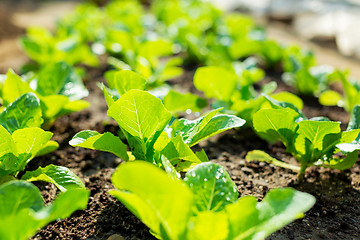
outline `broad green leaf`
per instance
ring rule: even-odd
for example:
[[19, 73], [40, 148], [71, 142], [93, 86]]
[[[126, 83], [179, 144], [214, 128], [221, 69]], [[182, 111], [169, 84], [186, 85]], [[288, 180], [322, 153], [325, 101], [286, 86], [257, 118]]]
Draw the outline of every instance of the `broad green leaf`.
[[40, 167], [36, 170], [32, 171], [28, 171], [22, 176], [21, 180], [32, 181], [43, 181], [55, 184], [60, 191], [64, 192], [71, 189], [85, 188], [84, 184], [83, 184], [78, 176], [77, 176], [67, 168], [62, 166], [56, 166], [51, 164], [45, 167]]
[[289, 92], [278, 92], [280, 93], [273, 94], [270, 96], [274, 99], [281, 102], [285, 102], [290, 103], [296, 107], [296, 108], [300, 110], [303, 109], [303, 102], [301, 98]]
[[324, 92], [319, 96], [319, 100], [320, 104], [327, 106], [334, 106], [341, 105], [341, 102], [343, 98], [338, 92], [332, 90], [328, 90]]
[[233, 72], [221, 67], [210, 66], [208, 67], [201, 67], [196, 70], [194, 77], [194, 84], [197, 89], [205, 93], [206, 97], [210, 98], [214, 98], [226, 102], [230, 100], [232, 94], [236, 87], [237, 83], [237, 75]]
[[281, 140], [287, 148], [291, 148], [297, 125], [295, 119], [299, 116], [296, 112], [290, 109], [262, 109], [254, 114], [253, 120], [253, 124], [254, 128], [259, 135], [270, 142], [274, 142], [278, 140]]
[[112, 134], [113, 133], [108, 132], [101, 134], [95, 131], [85, 130], [78, 133], [70, 140], [69, 145], [74, 146], [104, 151], [112, 153], [119, 157], [125, 161], [129, 159], [127, 153], [127, 146], [117, 137]]
[[224, 168], [220, 165], [210, 162], [206, 162], [208, 163], [203, 163], [196, 166], [192, 169], [187, 172], [184, 180], [193, 192], [195, 197], [196, 210], [200, 212], [205, 211], [213, 211], [217, 212], [222, 210], [225, 206], [236, 201], [239, 195], [235, 183], [231, 179], [229, 175]]
[[297, 136], [295, 140], [295, 148], [298, 155], [304, 160], [309, 163], [312, 163], [316, 161], [325, 154], [329, 153], [331, 156], [333, 152], [336, 144], [338, 144], [341, 138], [340, 122], [318, 121], [305, 120], [298, 123], [299, 129], [298, 127]]
[[51, 132], [45, 131], [39, 128], [23, 128], [25, 129], [20, 129], [15, 131], [12, 135], [12, 137], [16, 146], [18, 154], [23, 154], [30, 153], [34, 158], [37, 153], [37, 152], [43, 148], [53, 135]]
[[40, 71], [37, 77], [37, 92], [43, 96], [56, 95], [62, 95], [66, 96], [71, 100], [78, 100], [88, 95], [88, 91], [83, 84], [81, 79], [74, 70], [74, 69], [65, 62], [49, 63]]
[[114, 75], [113, 82], [108, 85], [113, 85], [120, 95], [124, 94], [130, 90], [135, 89], [141, 90], [145, 90], [146, 83], [146, 79], [144, 78], [140, 75], [130, 70], [123, 70], [116, 72]]
[[181, 119], [177, 120], [171, 125], [172, 131], [173, 136], [181, 135], [188, 146], [192, 146], [205, 139], [229, 129], [237, 127], [241, 127], [246, 121], [233, 115], [227, 115], [223, 114], [215, 115], [222, 109], [216, 109], [202, 117], [194, 120]]
[[192, 111], [201, 111], [201, 109], [207, 106], [207, 101], [191, 93], [187, 93], [183, 94], [170, 89], [170, 90], [163, 100], [165, 106], [169, 111], [174, 113], [181, 112], [187, 112], [188, 109]]
[[108, 115], [116, 120], [122, 130], [126, 131], [131, 137], [127, 136], [130, 147], [135, 150], [133, 153], [138, 160], [144, 160], [153, 161], [153, 157], [154, 151], [153, 147], [155, 142], [170, 120], [171, 118], [171, 113], [167, 111], [159, 99], [149, 93], [139, 90], [131, 90], [127, 92], [119, 99], [109, 107]]
[[200, 212], [195, 216], [190, 219], [189, 229], [188, 230], [186, 239], [221, 240], [226, 240], [229, 233], [229, 225], [226, 213], [222, 211], [221, 212], [206, 211]]
[[42, 116], [39, 99], [37, 98], [35, 94], [31, 93], [24, 94], [8, 105], [2, 113], [0, 113], [0, 124], [4, 127], [11, 133], [12, 133], [16, 130], [29, 127], [40, 127], [43, 121]]
[[190, 189], [180, 181], [173, 179], [162, 170], [151, 164], [143, 161], [137, 161], [133, 162], [128, 162], [120, 165], [112, 176], [112, 182], [118, 190], [113, 190], [109, 192], [121, 201], [155, 233], [165, 239], [184, 239], [183, 235], [187, 227], [188, 220], [191, 213], [191, 207], [193, 203], [193, 195]]
[[20, 181], [16, 180], [4, 184], [0, 186], [0, 215], [2, 216], [0, 219], [0, 235], [2, 239], [13, 240], [23, 240], [28, 239], [34, 235], [38, 230], [47, 224], [59, 218], [65, 218], [70, 216], [75, 211], [86, 207], [89, 195], [89, 191], [85, 189], [70, 190], [59, 195], [52, 204], [45, 206], [40, 192], [37, 187], [30, 183], [25, 181]]
[[[284, 188], [280, 189], [273, 189], [268, 192], [262, 202], [257, 203], [255, 199], [247, 197], [240, 199], [237, 203], [228, 205], [225, 209], [226, 209], [230, 222], [231, 233], [228, 239], [264, 239], [272, 233], [278, 230], [284, 226], [297, 219], [303, 217], [303, 213], [311, 208], [315, 202], [315, 198], [309, 194], [300, 192], [290, 188]], [[242, 214], [234, 214], [234, 212], [238, 212]]]
[[12, 153], [16, 155], [17, 155], [17, 151], [16, 146], [12, 138], [10, 133], [2, 126], [0, 124], [0, 136], [1, 140], [0, 145], [0, 156], [2, 156], [7, 153]]
[[22, 95], [29, 92], [33, 92], [28, 83], [25, 82], [17, 75], [11, 70], [9, 70], [7, 74], [7, 77], [4, 83], [3, 90], [2, 89], [3, 95], [2, 94], [3, 104], [6, 106], [13, 102]]
[[65, 96], [61, 95], [50, 95], [48, 96], [42, 96], [40, 97], [42, 113], [43, 113], [45, 119], [48, 120], [52, 119], [57, 117], [63, 109], [65, 105], [69, 103], [69, 99]]
[[36, 154], [36, 156], [42, 156], [52, 152], [56, 150], [57, 148], [58, 150], [59, 144], [55, 141], [49, 140], [51, 141], [49, 141], [43, 146], [42, 147]]
[[202, 162], [201, 161], [192, 150], [184, 141], [181, 135], [177, 135], [175, 138], [171, 139], [171, 140], [161, 152], [160, 154], [164, 155], [168, 160], [169, 161], [174, 165], [178, 163], [182, 160], [187, 161], [198, 163]]

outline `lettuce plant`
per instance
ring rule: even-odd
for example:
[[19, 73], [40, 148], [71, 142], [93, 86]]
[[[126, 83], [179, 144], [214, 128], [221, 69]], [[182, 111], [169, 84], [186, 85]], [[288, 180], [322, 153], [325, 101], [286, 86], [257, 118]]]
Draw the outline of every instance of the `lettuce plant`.
[[[247, 160], [258, 160], [267, 161], [284, 167], [288, 167], [299, 171], [299, 178], [303, 177], [307, 167], [315, 165], [337, 169], [344, 170], [352, 167], [357, 160], [358, 156], [358, 146], [348, 145], [359, 136], [360, 129], [352, 129], [357, 124], [351, 124], [347, 131], [342, 132], [340, 128], [340, 122], [324, 121], [322, 118], [320, 121], [310, 120], [305, 120], [299, 121], [299, 114], [290, 108], [281, 109], [262, 109], [254, 114], [253, 125], [255, 130], [260, 137], [272, 143], [280, 140], [286, 148], [286, 151], [292, 154], [299, 162], [301, 166], [299, 170], [294, 167], [292, 167], [283, 162], [275, 161], [267, 155], [260, 151], [249, 152], [247, 156]], [[342, 159], [340, 155], [345, 155]]]
[[0, 115], [0, 134], [2, 141], [0, 148], [0, 184], [18, 178], [29, 181], [46, 181], [54, 184], [62, 191], [74, 188], [83, 188], [84, 186], [80, 179], [68, 169], [61, 166], [49, 165], [45, 167], [40, 167], [36, 170], [32, 171], [24, 171], [26, 166], [34, 157], [46, 154], [57, 149], [58, 145], [55, 141], [50, 140], [53, 134], [40, 128], [39, 128], [43, 121], [39, 99], [32, 93], [26, 93], [12, 103], [10, 103]]
[[225, 111], [232, 113], [246, 120], [248, 124], [251, 124], [253, 114], [260, 109], [262, 105], [267, 101], [264, 95], [269, 94], [274, 98], [280, 100], [278, 101], [290, 102], [299, 107], [297, 108], [302, 108], [302, 101], [296, 96], [290, 93], [285, 92], [276, 94], [270, 94], [276, 89], [276, 83], [272, 82], [263, 86], [260, 94], [255, 90], [253, 84], [261, 80], [265, 76], [262, 70], [256, 67], [254, 61], [249, 59], [243, 63], [234, 65], [233, 70], [229, 70], [225, 68], [216, 66], [201, 67], [196, 70], [194, 77], [194, 84], [197, 89], [204, 92], [205, 96], [208, 98], [214, 98], [216, 101], [211, 104], [215, 107], [224, 107]]
[[59, 62], [54, 64], [48, 64], [34, 76], [30, 83], [23, 80], [11, 70], [8, 71], [7, 76], [3, 84], [1, 97], [4, 108], [6, 107], [17, 98], [26, 93], [31, 92], [35, 94], [40, 100], [43, 117], [47, 125], [51, 124], [57, 117], [77, 111], [79, 111], [89, 106], [88, 102], [80, 99], [88, 95], [88, 91], [83, 84], [81, 79], [74, 70], [74, 69], [64, 62]]
[[53, 34], [45, 28], [37, 27], [32, 27], [27, 29], [27, 35], [20, 39], [20, 44], [23, 49], [27, 55], [41, 66], [46, 65], [50, 63], [55, 63], [60, 61], [64, 61], [70, 65], [74, 65], [78, 63], [82, 63], [91, 66], [98, 66], [98, 60], [96, 56], [89, 47], [86, 42], [82, 41], [81, 37], [79, 35], [75, 34], [70, 35], [58, 34], [57, 33]]
[[[167, 110], [159, 99], [147, 92], [133, 89], [124, 93], [119, 99], [115, 101], [111, 97], [107, 98], [109, 107], [108, 116], [114, 118], [118, 125], [130, 148], [131, 154], [131, 158], [138, 160], [144, 160], [159, 165], [163, 165], [162, 156], [163, 156], [174, 165], [180, 164], [181, 160], [198, 163], [206, 159], [202, 158], [202, 154], [194, 154], [190, 147], [202, 140], [231, 128], [242, 126], [246, 122], [235, 116], [222, 114], [216, 115], [220, 109], [211, 112], [202, 117], [192, 121], [183, 119], [177, 120], [171, 125], [167, 127], [172, 117], [171, 113]], [[70, 142], [70, 145], [105, 151], [113, 153], [125, 161], [129, 159], [126, 146], [121, 139], [108, 132], [101, 134], [95, 131], [87, 130], [80, 132], [74, 136]], [[184, 166], [177, 165], [181, 170]]]
[[[171, 88], [164, 85], [154, 89], [151, 89], [151, 84], [141, 75], [130, 70], [122, 70], [118, 71], [113, 70], [106, 72], [105, 77], [107, 81], [108, 87], [103, 84], [100, 84], [100, 88], [101, 88], [105, 96], [107, 102], [112, 102], [112, 100], [116, 100], [127, 91], [132, 89], [145, 90], [149, 90], [155, 95], [160, 98], [163, 98], [163, 102], [167, 110], [174, 114], [180, 112], [184, 112], [190, 110], [196, 112], [200, 112], [203, 108], [207, 106], [206, 100], [195, 95], [191, 93], [187, 93], [183, 94], [176, 91]], [[160, 92], [160, 95], [155, 93]]]
[[224, 168], [217, 164], [209, 162], [200, 164], [187, 172], [184, 180], [174, 179], [163, 171], [146, 162], [137, 161], [121, 164], [114, 173], [112, 177], [112, 182], [117, 189], [109, 192], [120, 200], [126, 207], [150, 228], [151, 233], [160, 239], [207, 239], [264, 239], [269, 235], [294, 220], [302, 217], [304, 212], [310, 209], [315, 202], [315, 198], [309, 194], [300, 192], [290, 188], [274, 189], [268, 192], [262, 202], [258, 202], [253, 196], [246, 196], [238, 199], [238, 192], [235, 185]]
[[340, 81], [342, 85], [344, 93], [344, 96], [337, 92], [333, 90], [328, 90], [322, 93], [319, 98], [319, 102], [323, 105], [330, 106], [336, 106], [343, 107], [347, 112], [351, 112], [355, 105], [360, 104], [360, 86], [359, 82], [355, 79], [349, 79], [347, 75], [349, 74], [345, 71], [336, 70], [333, 75], [333, 78], [331, 82], [335, 82]]
[[331, 80], [334, 70], [332, 67], [324, 65], [316, 66], [316, 60], [312, 52], [303, 50], [297, 46], [290, 46], [284, 50], [282, 62], [284, 67], [284, 73], [282, 77], [283, 81], [289, 85], [294, 87], [298, 92], [303, 94], [310, 95], [318, 96], [324, 91], [328, 89], [328, 83], [330, 78]]
[[69, 217], [74, 211], [86, 208], [89, 195], [89, 191], [85, 189], [79, 189], [71, 190], [61, 193], [52, 203], [45, 206], [41, 193], [38, 188], [29, 182], [16, 180], [0, 185], [0, 233], [1, 239], [14, 240], [26, 240], [33, 236], [38, 230], [56, 219]]

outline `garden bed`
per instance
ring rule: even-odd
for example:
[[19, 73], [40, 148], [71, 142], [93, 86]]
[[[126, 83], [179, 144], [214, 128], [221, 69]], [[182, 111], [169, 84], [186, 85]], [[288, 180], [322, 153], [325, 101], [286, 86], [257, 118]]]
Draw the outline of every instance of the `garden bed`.
[[[309, 169], [304, 180], [299, 182], [295, 172], [282, 168], [264, 163], [246, 162], [244, 158], [247, 152], [256, 149], [264, 150], [273, 156], [291, 162], [295, 162], [280, 143], [271, 145], [259, 138], [250, 128], [227, 131], [200, 144], [208, 155], [209, 159], [224, 166], [237, 186], [241, 196], [252, 195], [261, 200], [270, 189], [281, 187], [291, 187], [311, 194], [316, 197], [316, 205], [306, 213], [304, 218], [297, 220], [269, 237], [269, 239], [355, 239], [359, 236], [360, 208], [360, 168], [359, 163], [349, 170], [344, 171], [324, 169], [313, 167]], [[70, 218], [53, 222], [36, 234], [33, 239], [106, 239], [113, 235], [121, 236], [125, 239], [155, 239], [149, 232], [147, 227], [124, 207], [120, 202], [106, 192], [113, 188], [111, 181], [111, 176], [117, 165], [122, 161], [111, 154], [98, 151], [72, 147], [68, 145], [68, 141], [78, 132], [85, 129], [92, 129], [100, 132], [109, 131], [116, 134], [118, 129], [116, 122], [112, 121], [107, 125], [103, 126], [103, 121], [108, 119], [106, 113], [107, 107], [101, 91], [95, 84], [99, 81], [104, 81], [99, 73], [93, 73], [86, 84], [90, 92], [88, 99], [92, 104], [89, 109], [63, 117], [57, 120], [51, 130], [54, 134], [54, 139], [60, 143], [60, 148], [52, 154], [39, 158], [37, 164], [46, 163], [50, 159], [52, 163], [68, 167], [80, 177], [91, 192], [89, 203], [86, 209], [74, 213]], [[305, 101], [304, 112], [308, 117], [319, 116], [326, 116], [332, 119], [345, 121], [349, 119], [348, 114], [338, 107], [324, 107], [316, 103], [316, 98]], [[54, 186], [40, 184], [46, 202], [54, 199], [56, 191]], [[177, 83], [187, 80], [181, 78], [173, 81]], [[192, 77], [190, 71], [186, 76]]]
[[[357, 162], [351, 169], [343, 171], [314, 167], [310, 167], [307, 171], [304, 179], [299, 182], [296, 172], [262, 162], [245, 162], [245, 157], [248, 152], [255, 149], [262, 150], [268, 153], [272, 156], [290, 163], [297, 164], [296, 160], [286, 151], [284, 146], [280, 143], [271, 144], [259, 138], [252, 128], [242, 128], [229, 130], [213, 137], [193, 147], [197, 151], [203, 148], [211, 161], [221, 164], [229, 173], [241, 196], [253, 195], [260, 201], [270, 189], [282, 187], [291, 187], [297, 190], [309, 193], [316, 198], [316, 204], [301, 218], [269, 236], [268, 239], [359, 239], [360, 225], [360, 166]], [[111, 176], [122, 160], [114, 155], [109, 153], [70, 146], [69, 142], [75, 134], [82, 130], [92, 129], [101, 133], [107, 131], [117, 135], [119, 128], [116, 122], [106, 115], [107, 107], [102, 91], [97, 86], [97, 82], [105, 82], [104, 74], [108, 67], [103, 61], [102, 65], [97, 68], [87, 67], [85, 84], [90, 93], [86, 100], [90, 102], [91, 106], [85, 110], [61, 117], [55, 121], [50, 130], [54, 134], [52, 139], [59, 143], [60, 147], [55, 151], [47, 155], [36, 158], [27, 166], [27, 170], [34, 170], [41, 166], [45, 167], [50, 163], [66, 167], [80, 177], [90, 191], [89, 203], [87, 209], [75, 211], [70, 218], [54, 221], [39, 231], [32, 239], [156, 239], [145, 225], [136, 217], [119, 201], [107, 192], [115, 187], [111, 184]], [[350, 117], [342, 108], [322, 106], [315, 97], [300, 96], [304, 102], [303, 112], [307, 117], [324, 116], [334, 121], [342, 121], [341, 129], [345, 130]], [[199, 93], [192, 84], [194, 72], [194, 66], [187, 66], [182, 76], [169, 81], [170, 85], [181, 91]], [[267, 78], [255, 84], [257, 89], [272, 80], [277, 82], [278, 86], [277, 91], [283, 90], [295, 93], [294, 89], [284, 84], [280, 78], [282, 72], [272, 70], [266, 73]], [[36, 186], [40, 189], [46, 203], [52, 202], [60, 191], [53, 185], [48, 183], [36, 182]], [[17, 36], [23, 33], [24, 29], [10, 28], [13, 34], [0, 33], [0, 40]]]

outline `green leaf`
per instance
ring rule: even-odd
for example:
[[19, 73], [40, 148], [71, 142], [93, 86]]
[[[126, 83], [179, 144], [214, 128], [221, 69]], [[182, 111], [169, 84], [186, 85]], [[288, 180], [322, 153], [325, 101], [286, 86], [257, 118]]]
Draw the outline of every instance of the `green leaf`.
[[[322, 166], [334, 169], [344, 170], [349, 169], [357, 162], [358, 158], [358, 153], [359, 147], [352, 152], [349, 152], [345, 158], [341, 159], [333, 159], [324, 164], [322, 164]], [[348, 149], [347, 151], [349, 151]]]
[[41, 107], [43, 115], [46, 120], [51, 120], [59, 116], [65, 105], [69, 103], [69, 99], [65, 96], [61, 95], [51, 95], [47, 96], [41, 96], [40, 99], [41, 103]]
[[289, 92], [278, 92], [280, 93], [273, 94], [270, 96], [274, 99], [280, 102], [285, 102], [289, 103], [293, 105], [298, 109], [300, 110], [303, 109], [303, 102], [301, 98]]
[[295, 120], [298, 116], [296, 112], [290, 109], [262, 109], [254, 114], [253, 120], [253, 124], [254, 128], [260, 137], [265, 139], [270, 142], [274, 142], [278, 140], [281, 140], [287, 148], [291, 148], [292, 146], [293, 139], [295, 135], [295, 131], [297, 127]]
[[187, 227], [188, 220], [191, 213], [191, 207], [193, 203], [193, 196], [191, 190], [180, 181], [173, 179], [162, 170], [151, 164], [143, 161], [137, 161], [133, 162], [128, 162], [120, 165], [112, 176], [112, 182], [118, 190], [113, 190], [109, 192], [128, 207], [130, 211], [143, 221], [154, 233], [164, 239], [184, 239], [183, 235]]
[[185, 112], [189, 109], [192, 111], [199, 112], [203, 108], [207, 106], [207, 101], [191, 93], [187, 93], [183, 94], [170, 89], [170, 90], [163, 100], [165, 106], [169, 111], [174, 113], [181, 112]]
[[58, 150], [59, 144], [55, 141], [49, 140], [51, 141], [49, 141], [43, 146], [42, 147], [36, 154], [36, 156], [42, 156], [52, 152], [56, 150], [57, 148]]
[[[347, 129], [348, 130], [360, 129], [360, 105], [355, 105], [351, 113], [351, 115], [349, 123]], [[356, 139], [356, 141], [360, 143], [360, 134], [359, 134]]]
[[196, 163], [200, 163], [201, 161], [191, 149], [184, 141], [181, 135], [178, 135], [169, 142], [166, 146], [161, 152], [162, 156], [163, 155], [174, 165], [178, 163], [182, 160], [183, 160]]
[[0, 156], [2, 156], [7, 153], [12, 153], [16, 155], [17, 155], [17, 151], [16, 146], [13, 140], [11, 135], [4, 127], [0, 125], [0, 136], [1, 140], [0, 147]]
[[62, 166], [56, 166], [51, 164], [43, 168], [44, 167], [40, 167], [36, 170], [32, 171], [28, 171], [22, 176], [21, 180], [32, 181], [43, 181], [55, 184], [59, 189], [60, 191], [64, 192], [71, 189], [81, 188], [85, 188], [84, 184], [83, 184], [78, 176], [77, 176], [67, 168]]
[[43, 96], [56, 95], [62, 95], [67, 97], [71, 100], [78, 100], [84, 97], [88, 96], [88, 91], [83, 84], [81, 79], [74, 70], [73, 68], [66, 63], [62, 61], [63, 62], [53, 63], [47, 64], [39, 73], [37, 77], [37, 86], [36, 91]]
[[69, 144], [72, 146], [83, 147], [83, 148], [94, 149], [109, 152], [114, 154], [122, 159], [126, 161], [129, 159], [127, 153], [127, 146], [117, 137], [112, 134], [113, 133], [108, 132], [101, 134], [95, 131], [85, 130], [78, 133], [70, 140]]
[[161, 156], [161, 161], [162, 165], [164, 168], [165, 172], [171, 177], [176, 180], [180, 180], [181, 178], [181, 176], [179, 172], [177, 172], [175, 168], [171, 163], [165, 156]]
[[171, 118], [171, 113], [167, 111], [159, 99], [149, 93], [139, 90], [131, 90], [127, 92], [119, 99], [109, 107], [108, 115], [116, 120], [122, 130], [126, 131], [131, 136], [127, 136], [129, 144], [133, 151], [133, 153], [138, 160], [147, 160], [152, 162], [153, 160], [154, 149], [153, 148], [154, 144], [170, 120]]
[[[249, 197], [240, 198], [236, 203], [227, 205], [225, 209], [229, 217], [230, 229], [230, 233], [227, 239], [264, 239], [271, 234], [296, 219], [303, 217], [303, 213], [311, 208], [315, 202], [315, 198], [309, 194], [300, 192], [290, 188], [284, 188], [280, 189], [273, 189], [268, 192], [262, 202], [258, 203], [255, 198]], [[233, 214], [235, 213], [242, 213], [240, 214]]]
[[9, 70], [7, 74], [7, 77], [4, 83], [3, 90], [2, 89], [3, 94], [2, 97], [4, 106], [6, 106], [13, 102], [22, 95], [29, 92], [33, 92], [28, 83], [24, 82], [20, 77], [13, 72], [13, 70]]
[[229, 225], [227, 216], [225, 212], [221, 212], [203, 211], [205, 212], [200, 212], [195, 216], [190, 219], [189, 229], [187, 235], [187, 239], [193, 239], [214, 240], [218, 240], [227, 239], [229, 232]]
[[4, 127], [11, 133], [19, 129], [30, 127], [40, 127], [43, 121], [42, 116], [39, 99], [37, 98], [35, 94], [31, 93], [24, 94], [8, 105], [2, 113], [0, 113], [0, 124]]
[[39, 128], [23, 128], [25, 129], [20, 129], [15, 131], [12, 135], [12, 137], [16, 146], [18, 154], [25, 154], [30, 153], [32, 157], [36, 157], [34, 156], [45, 146], [52, 136], [53, 135], [51, 132], [45, 131]]
[[130, 70], [123, 70], [116, 72], [114, 75], [113, 82], [108, 84], [111, 85], [117, 90], [120, 95], [124, 94], [130, 90], [135, 89], [141, 90], [145, 90], [146, 83], [146, 79], [144, 78], [140, 75]]
[[196, 166], [192, 169], [187, 172], [184, 180], [193, 192], [195, 197], [195, 203], [197, 211], [201, 212], [204, 211], [213, 211], [217, 212], [222, 210], [225, 206], [236, 201], [239, 195], [235, 183], [231, 179], [229, 175], [224, 168], [220, 165], [210, 162], [206, 162], [208, 163], [203, 163]]
[[324, 105], [325, 106], [340, 106], [343, 98], [338, 92], [332, 90], [328, 90], [324, 92], [319, 96], [319, 100], [320, 104]]
[[340, 142], [341, 136], [340, 122], [318, 121], [305, 120], [298, 123], [299, 127], [297, 133], [298, 135], [295, 140], [295, 147], [297, 154], [301, 156], [301, 159], [305, 160], [308, 163], [312, 163], [316, 161], [325, 154], [332, 155], [335, 149], [335, 145]]
[[85, 189], [70, 190], [59, 195], [52, 204], [45, 206], [40, 191], [34, 185], [25, 181], [20, 181], [16, 180], [4, 184], [0, 186], [0, 236], [4, 239], [11, 240], [28, 239], [34, 235], [38, 230], [47, 224], [59, 218], [65, 218], [70, 216], [75, 211], [86, 207], [89, 195], [89, 191]]
[[[232, 94], [236, 87], [237, 83], [237, 75], [233, 72], [221, 67], [210, 66], [208, 67], [201, 67], [196, 70], [194, 77], [194, 84], [197, 89], [204, 92], [207, 98], [214, 98], [223, 101], [228, 102], [230, 99]], [[223, 83], [226, 82], [226, 84]]]
[[177, 120], [171, 125], [172, 131], [172, 136], [181, 135], [183, 138], [186, 144], [188, 144], [190, 147], [205, 139], [222, 132], [232, 128], [239, 127], [245, 124], [245, 120], [244, 120], [233, 115], [227, 115], [223, 114], [215, 115], [222, 109], [216, 109], [202, 117], [194, 120], [181, 119]]

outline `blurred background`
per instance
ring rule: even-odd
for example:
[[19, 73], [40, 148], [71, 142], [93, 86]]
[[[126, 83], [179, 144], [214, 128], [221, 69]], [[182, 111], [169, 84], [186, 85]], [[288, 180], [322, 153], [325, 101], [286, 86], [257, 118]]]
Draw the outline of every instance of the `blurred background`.
[[[350, 68], [355, 77], [360, 78], [360, 26], [360, 0], [244, 0], [206, 0], [214, 3], [218, 7], [227, 11], [239, 11], [254, 17], [258, 23], [266, 26], [268, 37], [285, 44], [296, 43], [315, 52], [320, 64], [327, 64], [342, 68]], [[75, 8], [76, 4], [87, 1], [73, 0], [0, 0], [0, 72], [10, 67], [15, 69], [24, 63], [27, 59], [17, 45], [16, 39], [24, 33], [26, 28], [30, 26], [42, 26], [51, 29], [55, 26], [56, 20], [63, 16]], [[88, 0], [88, 2], [94, 2], [101, 6], [108, 0]]]

